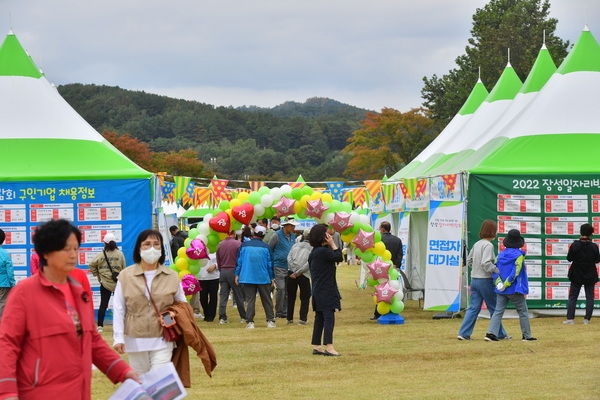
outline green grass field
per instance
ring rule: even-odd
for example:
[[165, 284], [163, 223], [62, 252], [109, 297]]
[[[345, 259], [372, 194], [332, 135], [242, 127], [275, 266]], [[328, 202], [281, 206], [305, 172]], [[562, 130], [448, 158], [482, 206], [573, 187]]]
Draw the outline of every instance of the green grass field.
[[[356, 283], [359, 267], [342, 265], [337, 272], [342, 297], [342, 311], [336, 314], [335, 347], [343, 357], [312, 356], [310, 341], [313, 326], [288, 325], [282, 320], [277, 320], [277, 329], [267, 329], [260, 304], [257, 300], [256, 330], [248, 330], [239, 322], [237, 311], [229, 305], [228, 315], [231, 322], [226, 325], [198, 320], [198, 324], [215, 348], [219, 362], [211, 379], [206, 375], [198, 358], [192, 357], [192, 388], [187, 389], [189, 399], [265, 399], [269, 398], [292, 399], [600, 399], [600, 391], [595, 380], [598, 376], [599, 360], [596, 340], [600, 335], [600, 318], [592, 320], [590, 325], [583, 325], [578, 317], [574, 326], [562, 325], [563, 317], [535, 318], [531, 320], [532, 334], [540, 340], [536, 342], [522, 342], [518, 319], [505, 319], [505, 327], [515, 340], [489, 343], [483, 340], [488, 323], [486, 319], [478, 320], [472, 341], [462, 342], [455, 339], [462, 319], [432, 320], [434, 313], [420, 310], [417, 301], [407, 301], [403, 316], [406, 322], [401, 325], [382, 325], [370, 320], [375, 306], [370, 296], [374, 289], [358, 290]], [[93, 399], [107, 399], [116, 388], [101, 372], [93, 371]], [[106, 326], [103, 336], [112, 345], [112, 327]]]

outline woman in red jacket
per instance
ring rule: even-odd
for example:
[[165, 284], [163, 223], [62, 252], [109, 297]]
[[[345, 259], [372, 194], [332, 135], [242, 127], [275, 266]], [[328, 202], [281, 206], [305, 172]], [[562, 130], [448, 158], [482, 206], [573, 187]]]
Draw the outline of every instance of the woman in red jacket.
[[0, 330], [0, 399], [48, 399], [52, 398], [86, 400], [91, 398], [91, 364], [93, 363], [115, 383], [131, 378], [139, 382], [139, 375], [112, 350], [96, 330], [91, 298], [78, 282], [68, 274], [77, 266], [78, 253], [81, 237], [80, 231], [66, 220], [53, 220], [37, 228], [34, 238], [35, 252], [40, 255], [40, 272], [17, 284], [9, 296]]

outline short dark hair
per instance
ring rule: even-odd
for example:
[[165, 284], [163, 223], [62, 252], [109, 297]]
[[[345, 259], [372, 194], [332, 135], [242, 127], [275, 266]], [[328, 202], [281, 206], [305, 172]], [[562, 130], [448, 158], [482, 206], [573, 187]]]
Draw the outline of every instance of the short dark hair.
[[117, 249], [119, 249], [118, 248], [117, 244], [113, 241], [108, 242], [110, 243], [105, 243], [104, 248], [104, 249], [109, 251], [113, 251]]
[[480, 229], [479, 236], [481, 239], [486, 238], [492, 238], [496, 237], [497, 233], [497, 222], [493, 220], [487, 219], [483, 221]]
[[73, 233], [76, 237], [79, 245], [81, 244], [81, 233], [78, 228], [71, 224], [68, 220], [62, 219], [58, 219], [56, 220], [50, 220], [36, 228], [33, 240], [35, 252], [39, 255], [40, 262], [40, 266], [46, 266], [46, 261], [44, 256], [50, 253], [64, 249], [68, 239]]
[[1, 229], [0, 230], [0, 245], [2, 245], [4, 243], [6, 236], [5, 232]]
[[266, 227], [268, 224], [268, 219], [266, 218], [262, 218], [261, 220]]
[[380, 228], [382, 228], [387, 232], [391, 232], [391, 224], [387, 221], [382, 221], [380, 224]]
[[171, 234], [172, 234], [178, 230], [179, 230], [178, 226], [174, 225], [173, 225], [171, 226], [170, 226], [169, 230]]
[[580, 235], [583, 236], [589, 237], [590, 236], [594, 233], [594, 229], [592, 225], [586, 223], [586, 224], [581, 225], [580, 230]]
[[281, 220], [279, 216], [275, 215], [271, 218], [271, 221], [276, 220], [276, 221], [280, 221]]
[[155, 237], [160, 240], [161, 248], [161, 256], [158, 261], [160, 265], [164, 263], [166, 256], [162, 234], [158, 230], [148, 229], [143, 231], [139, 234], [134, 247], [133, 254], [133, 259], [135, 263], [141, 263], [142, 259], [140, 253], [141, 247], [141, 243], [149, 237]]
[[327, 226], [323, 224], [317, 224], [312, 227], [310, 231], [309, 238], [309, 242], [312, 247], [318, 247], [322, 246], [322, 245], [325, 240], [327, 230]]

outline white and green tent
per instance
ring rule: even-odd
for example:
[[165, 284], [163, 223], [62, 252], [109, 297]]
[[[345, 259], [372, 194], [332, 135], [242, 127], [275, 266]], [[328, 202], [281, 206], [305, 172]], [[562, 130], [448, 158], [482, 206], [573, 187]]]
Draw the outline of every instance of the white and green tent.
[[32, 248], [31, 233], [39, 223], [52, 218], [65, 218], [73, 221], [84, 233], [79, 265], [85, 267], [95, 253], [101, 250], [103, 237], [106, 232], [114, 232], [129, 261], [138, 231], [152, 227], [152, 194], [153, 175], [136, 165], [109, 143], [72, 109], [47, 79], [21, 45], [11, 30], [0, 47], [0, 228], [7, 232], [8, 239], [5, 248], [11, 253], [19, 279], [27, 273]]
[[[567, 57], [555, 72], [550, 56], [544, 46], [525, 83], [515, 91], [516, 83], [511, 84], [512, 98], [506, 95], [502, 112], [484, 117], [484, 106], [493, 106], [495, 102], [484, 102], [465, 126], [457, 131], [452, 139], [440, 148], [446, 154], [417, 175], [412, 173], [394, 175], [386, 184], [395, 184], [405, 197], [400, 220], [409, 249], [406, 265], [418, 270], [426, 283], [425, 309], [458, 312], [465, 283], [461, 269], [464, 250], [478, 240], [479, 227], [484, 219], [496, 219], [499, 224], [497, 251], [507, 230], [518, 228], [525, 238], [530, 286], [529, 307], [533, 309], [566, 308], [569, 283], [566, 275], [569, 265], [565, 257], [570, 243], [578, 237], [580, 224], [591, 223], [600, 231], [600, 166], [597, 162], [600, 144], [600, 46], [586, 26]], [[501, 83], [502, 77], [490, 94], [489, 100]]]

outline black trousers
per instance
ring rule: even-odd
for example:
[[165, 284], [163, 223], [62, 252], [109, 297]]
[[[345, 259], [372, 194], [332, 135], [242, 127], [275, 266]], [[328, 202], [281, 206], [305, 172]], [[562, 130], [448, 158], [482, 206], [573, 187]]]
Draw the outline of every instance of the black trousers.
[[213, 279], [211, 280], [199, 280], [201, 290], [199, 295], [200, 299], [200, 303], [202, 307], [204, 315], [204, 319], [206, 322], [210, 322], [214, 320], [216, 316], [217, 311], [218, 299], [219, 283], [219, 279]]
[[311, 284], [310, 279], [303, 275], [296, 278], [290, 278], [291, 273], [288, 272], [288, 276], [286, 280], [286, 289], [288, 297], [287, 306], [287, 320], [292, 321], [294, 318], [294, 311], [298, 288], [300, 291], [300, 302], [299, 319], [302, 321], [307, 321], [311, 294]]
[[101, 298], [100, 305], [98, 311], [98, 321], [97, 325], [99, 326], [103, 326], [105, 315], [109, 302], [111, 296], [113, 292], [105, 288], [104, 286], [100, 285], [100, 290]]

